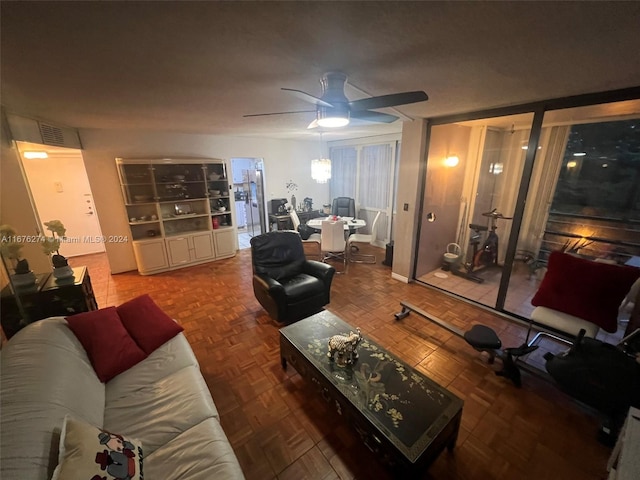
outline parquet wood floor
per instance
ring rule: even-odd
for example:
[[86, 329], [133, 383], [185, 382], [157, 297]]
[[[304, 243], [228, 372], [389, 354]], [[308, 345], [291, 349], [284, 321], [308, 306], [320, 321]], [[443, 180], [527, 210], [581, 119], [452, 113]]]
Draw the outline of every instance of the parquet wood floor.
[[[361, 444], [351, 427], [342, 424], [339, 415], [290, 366], [285, 372], [279, 363], [279, 325], [269, 318], [252, 295], [250, 250], [242, 250], [233, 258], [153, 276], [141, 276], [134, 272], [110, 275], [104, 254], [72, 258], [73, 265], [88, 265], [99, 306], [117, 305], [145, 292], [184, 326], [221, 416], [221, 422], [248, 479], [264, 480], [337, 479], [391, 479], [391, 475], [378, 464], [374, 454]], [[407, 284], [392, 279], [388, 266], [350, 264], [347, 274], [335, 276], [329, 310], [379, 343], [465, 400], [460, 433], [455, 451], [442, 453], [424, 475], [425, 479], [451, 480], [524, 479], [604, 479], [610, 450], [595, 440], [601, 420], [592, 412], [581, 407], [547, 381], [523, 372], [523, 387], [519, 389], [494, 373], [495, 367], [458, 337], [413, 315], [397, 323], [393, 316], [403, 299], [463, 329], [476, 322], [494, 327], [505, 345], [515, 345], [524, 338], [524, 330], [487, 311], [450, 298], [440, 292], [415, 284]], [[379, 261], [384, 257], [382, 250], [376, 250]]]

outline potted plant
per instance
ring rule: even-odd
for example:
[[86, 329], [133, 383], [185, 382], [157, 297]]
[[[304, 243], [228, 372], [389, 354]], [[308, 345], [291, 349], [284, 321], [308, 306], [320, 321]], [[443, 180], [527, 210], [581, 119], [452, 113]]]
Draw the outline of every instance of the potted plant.
[[35, 284], [36, 278], [35, 274], [30, 269], [28, 260], [22, 257], [21, 253], [22, 245], [14, 229], [8, 225], [0, 225], [0, 252], [3, 258], [9, 261], [14, 272], [11, 276], [11, 282], [16, 287], [29, 286]]
[[73, 271], [65, 257], [59, 253], [61, 242], [65, 237], [66, 229], [60, 220], [54, 220], [44, 223], [48, 230], [52, 232], [52, 236], [45, 236], [42, 242], [43, 250], [46, 255], [52, 255], [51, 259], [53, 267], [53, 274], [56, 279], [61, 279], [73, 277]]

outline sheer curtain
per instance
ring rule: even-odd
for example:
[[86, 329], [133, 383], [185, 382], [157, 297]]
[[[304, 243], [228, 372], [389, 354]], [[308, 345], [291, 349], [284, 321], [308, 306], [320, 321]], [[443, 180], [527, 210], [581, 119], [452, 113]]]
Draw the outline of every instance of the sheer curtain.
[[330, 191], [331, 199], [342, 196], [347, 197], [356, 198], [357, 160], [357, 148], [350, 146], [344, 147], [332, 147], [330, 150], [330, 157], [332, 164], [332, 177], [330, 181]]
[[352, 146], [339, 146], [330, 148], [330, 156], [332, 163], [332, 175], [330, 189], [331, 199], [341, 196], [350, 197], [356, 199], [356, 216], [365, 220], [368, 224], [361, 233], [370, 233], [371, 225], [378, 211], [383, 213], [379, 221], [376, 238], [378, 243], [382, 245], [389, 240], [390, 233], [390, 225], [395, 177], [395, 166], [394, 153], [398, 146], [397, 141], [379, 144]]
[[385, 210], [391, 206], [389, 201], [390, 191], [390, 186], [393, 182], [392, 173], [392, 148], [390, 144], [384, 144], [380, 145], [363, 146], [361, 153], [359, 183], [357, 204], [363, 209]]

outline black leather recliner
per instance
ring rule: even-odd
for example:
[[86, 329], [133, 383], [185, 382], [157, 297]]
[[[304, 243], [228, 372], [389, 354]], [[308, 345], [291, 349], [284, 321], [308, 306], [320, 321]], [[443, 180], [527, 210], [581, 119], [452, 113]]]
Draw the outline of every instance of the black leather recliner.
[[253, 272], [253, 289], [256, 298], [272, 318], [282, 323], [290, 323], [307, 317], [320, 311], [330, 300], [330, 290], [335, 268], [322, 262], [306, 259], [300, 235], [293, 231], [273, 231], [254, 237], [250, 240]]

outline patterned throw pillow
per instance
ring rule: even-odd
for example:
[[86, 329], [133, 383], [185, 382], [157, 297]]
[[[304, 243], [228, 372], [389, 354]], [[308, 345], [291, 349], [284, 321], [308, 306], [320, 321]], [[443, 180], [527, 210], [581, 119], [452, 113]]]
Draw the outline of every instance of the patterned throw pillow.
[[109, 432], [90, 425], [66, 415], [61, 433], [58, 464], [51, 480], [143, 480], [143, 455], [141, 442], [132, 438]]

